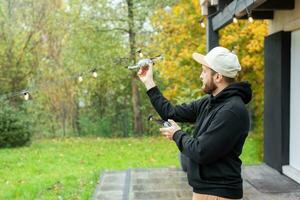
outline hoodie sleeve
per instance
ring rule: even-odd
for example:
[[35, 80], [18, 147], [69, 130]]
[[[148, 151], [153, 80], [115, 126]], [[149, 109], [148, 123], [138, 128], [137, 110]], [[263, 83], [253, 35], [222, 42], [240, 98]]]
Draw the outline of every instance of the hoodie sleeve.
[[193, 123], [196, 121], [197, 115], [197, 102], [193, 102], [189, 104], [183, 104], [174, 106], [164, 97], [160, 91], [157, 86], [156, 86], [147, 91], [147, 93], [153, 106], [158, 113], [164, 121], [165, 120], [172, 119], [177, 122], [188, 122]]
[[193, 138], [184, 132], [180, 130], [173, 135], [173, 139], [176, 143], [180, 151], [188, 157], [196, 162], [200, 164], [208, 164], [217, 160], [230, 152], [234, 147], [238, 140], [242, 137], [246, 137], [247, 131], [242, 123], [239, 123], [239, 117], [231, 111], [225, 110], [217, 114], [206, 131], [202, 133], [199, 137]]

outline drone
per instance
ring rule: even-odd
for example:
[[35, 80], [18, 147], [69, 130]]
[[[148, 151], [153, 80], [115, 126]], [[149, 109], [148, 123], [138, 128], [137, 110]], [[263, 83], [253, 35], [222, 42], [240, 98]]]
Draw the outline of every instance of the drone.
[[[133, 70], [148, 66], [151, 64], [154, 65], [155, 62], [163, 59], [163, 56], [159, 55], [158, 56], [147, 58], [141, 59], [139, 60], [137, 64], [132, 66], [128, 66], [129, 71], [130, 70]], [[137, 52], [141, 58], [143, 57], [143, 55], [141, 51], [142, 50], [138, 50]]]
[[157, 119], [152, 116], [154, 115], [149, 115], [148, 117], [148, 121], [153, 121], [160, 125], [161, 125], [166, 128], [169, 127], [173, 126], [172, 125], [170, 122], [162, 120], [163, 119]]

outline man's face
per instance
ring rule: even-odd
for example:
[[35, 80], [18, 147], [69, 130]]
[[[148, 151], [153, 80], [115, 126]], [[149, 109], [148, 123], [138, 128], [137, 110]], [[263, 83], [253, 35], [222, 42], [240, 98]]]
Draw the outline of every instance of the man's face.
[[214, 76], [217, 74], [213, 75], [211, 74], [213, 73], [212, 70], [210, 68], [204, 65], [202, 65], [202, 71], [200, 77], [201, 81], [203, 82], [202, 89], [206, 94], [212, 94], [212, 93], [216, 88], [217, 90], [217, 87], [214, 81]]

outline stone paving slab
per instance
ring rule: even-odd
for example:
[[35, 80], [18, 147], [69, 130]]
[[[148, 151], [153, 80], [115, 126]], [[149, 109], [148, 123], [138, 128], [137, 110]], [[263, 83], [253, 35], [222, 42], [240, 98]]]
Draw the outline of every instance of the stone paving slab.
[[[152, 169], [130, 169], [123, 171], [110, 171], [103, 173], [97, 185], [92, 198], [94, 200], [192, 200], [192, 189], [188, 184], [186, 174], [182, 170], [174, 168], [154, 168]], [[289, 178], [281, 174], [264, 164], [259, 165], [243, 166], [242, 175], [244, 179], [243, 185], [244, 189], [244, 200], [300, 200], [300, 185]]]
[[243, 171], [243, 175], [246, 180], [257, 189], [261, 192], [264, 193], [283, 193], [296, 192], [300, 192], [299, 184], [293, 181], [289, 178], [286, 176], [284, 176], [277, 171], [272, 169], [266, 165], [258, 165], [256, 166], [246, 167]]
[[124, 199], [123, 194], [124, 196], [124, 190], [126, 182], [127, 175], [127, 171], [115, 171], [117, 172], [111, 171], [107, 171], [109, 172], [104, 172], [100, 179], [99, 183], [97, 184], [96, 189], [93, 195], [92, 199], [110, 200], [114, 199], [115, 200], [120, 200]]
[[131, 181], [128, 199], [133, 200], [178, 200], [191, 199], [192, 190], [190, 186], [189, 186], [187, 182], [187, 178], [185, 173], [178, 169], [168, 168], [163, 169], [135, 169], [131, 170]]

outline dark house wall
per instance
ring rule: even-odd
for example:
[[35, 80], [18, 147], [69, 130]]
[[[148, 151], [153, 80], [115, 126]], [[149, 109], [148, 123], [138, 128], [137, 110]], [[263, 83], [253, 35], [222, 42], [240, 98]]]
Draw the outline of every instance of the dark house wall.
[[264, 118], [264, 161], [270, 166], [281, 172], [282, 172], [282, 165], [286, 165], [289, 164], [289, 128], [290, 106], [290, 63], [291, 51], [290, 53], [291, 45], [291, 33], [281, 31], [265, 37], [265, 48], [264, 52], [265, 56], [265, 87]]

